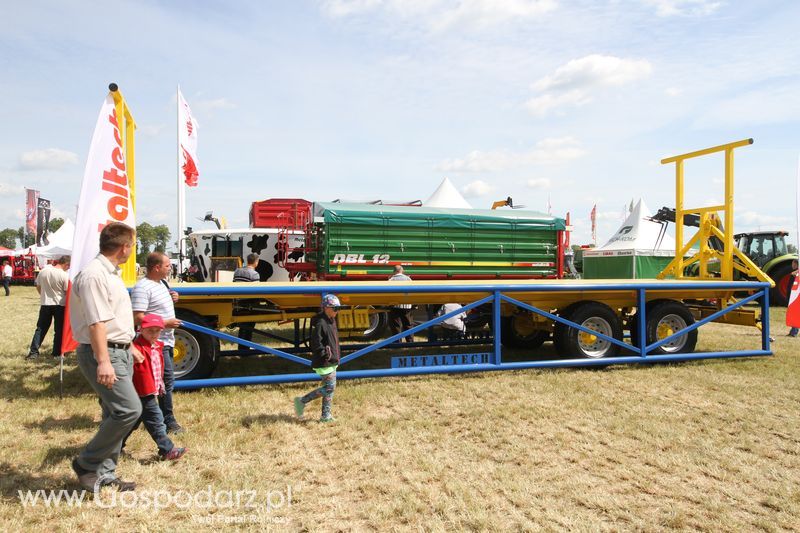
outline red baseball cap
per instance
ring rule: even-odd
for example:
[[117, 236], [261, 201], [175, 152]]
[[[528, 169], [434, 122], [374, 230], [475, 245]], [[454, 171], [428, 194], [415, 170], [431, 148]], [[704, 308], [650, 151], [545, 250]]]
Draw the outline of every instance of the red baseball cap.
[[164, 322], [161, 316], [154, 314], [146, 314], [142, 319], [141, 328], [155, 327], [164, 328], [165, 326]]

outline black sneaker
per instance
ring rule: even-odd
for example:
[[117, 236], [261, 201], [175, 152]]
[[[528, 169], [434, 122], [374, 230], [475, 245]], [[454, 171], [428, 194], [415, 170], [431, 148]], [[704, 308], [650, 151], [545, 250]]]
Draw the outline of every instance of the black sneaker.
[[26, 357], [25, 359], [28, 360], [33, 360], [38, 359], [39, 355], [38, 353], [29, 353]]
[[185, 433], [185, 429], [176, 422], [176, 423], [172, 424], [167, 427], [166, 433], [168, 434], [172, 434], [176, 435], [180, 434]]

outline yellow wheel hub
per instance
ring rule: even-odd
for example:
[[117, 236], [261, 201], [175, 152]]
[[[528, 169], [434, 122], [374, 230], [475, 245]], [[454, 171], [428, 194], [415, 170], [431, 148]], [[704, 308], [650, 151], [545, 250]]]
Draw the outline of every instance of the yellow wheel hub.
[[591, 345], [597, 342], [598, 338], [596, 335], [591, 334], [581, 331], [579, 334], [579, 341], [585, 345]]
[[672, 335], [676, 332], [668, 323], [663, 323], [658, 326], [657, 331], [657, 339], [660, 340], [664, 339]]
[[183, 360], [186, 355], [187, 350], [185, 344], [181, 341], [176, 341], [174, 348], [173, 356], [174, 362], [179, 363]]

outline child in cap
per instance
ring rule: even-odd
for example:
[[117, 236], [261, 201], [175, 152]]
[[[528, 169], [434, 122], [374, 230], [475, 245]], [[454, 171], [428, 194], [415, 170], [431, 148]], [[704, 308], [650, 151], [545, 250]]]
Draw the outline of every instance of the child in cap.
[[322, 378], [322, 386], [302, 397], [294, 398], [295, 411], [298, 417], [302, 417], [306, 403], [322, 396], [322, 414], [319, 422], [331, 422], [335, 420], [331, 415], [332, 399], [336, 383], [336, 371], [340, 357], [339, 342], [336, 315], [341, 304], [338, 298], [332, 294], [325, 294], [322, 300], [322, 311], [312, 319], [312, 334], [310, 342], [312, 353], [312, 369]]
[[134, 346], [141, 354], [143, 359], [134, 361], [132, 381], [142, 403], [142, 415], [123, 442], [123, 448], [128, 437], [142, 422], [157, 445], [159, 456], [164, 460], [178, 460], [188, 449], [176, 447], [167, 434], [163, 415], [158, 404], [158, 396], [163, 395], [165, 391], [163, 367], [163, 343], [157, 339], [164, 328], [164, 321], [159, 315], [147, 314], [142, 318], [140, 334], [133, 341]]

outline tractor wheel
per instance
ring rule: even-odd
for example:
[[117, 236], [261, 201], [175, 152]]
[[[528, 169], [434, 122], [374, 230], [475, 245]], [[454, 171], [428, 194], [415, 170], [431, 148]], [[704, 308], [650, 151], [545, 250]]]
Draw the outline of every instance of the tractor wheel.
[[501, 341], [504, 347], [515, 348], [535, 349], [541, 346], [549, 337], [549, 331], [537, 329], [529, 314], [527, 313], [520, 313], [501, 318]]
[[792, 266], [791, 261], [786, 261], [775, 266], [769, 273], [775, 283], [775, 287], [770, 290], [770, 304], [777, 306], [787, 306], [791, 290], [790, 282], [792, 277]]
[[[555, 328], [554, 339], [557, 351], [562, 356], [580, 356], [595, 359], [616, 356], [620, 350], [619, 346], [589, 333], [558, 323]], [[623, 333], [620, 319], [614, 311], [606, 305], [598, 302], [588, 301], [571, 306], [560, 313], [562, 317], [589, 329], [621, 341], [623, 337]]]
[[[695, 322], [693, 315], [685, 305], [676, 301], [663, 301], [646, 311], [646, 328], [647, 344], [651, 344], [667, 337], [691, 325]], [[694, 351], [697, 341], [697, 329], [675, 339], [668, 343], [653, 350], [649, 355], [685, 353], [690, 353]]]
[[[175, 329], [174, 370], [176, 380], [204, 379], [210, 377], [214, 370], [218, 361], [219, 347], [218, 339], [207, 334], [197, 332], [181, 326]], [[190, 322], [203, 326], [208, 326], [207, 321], [201, 316], [191, 311], [176, 309], [176, 315], [179, 320]]]

